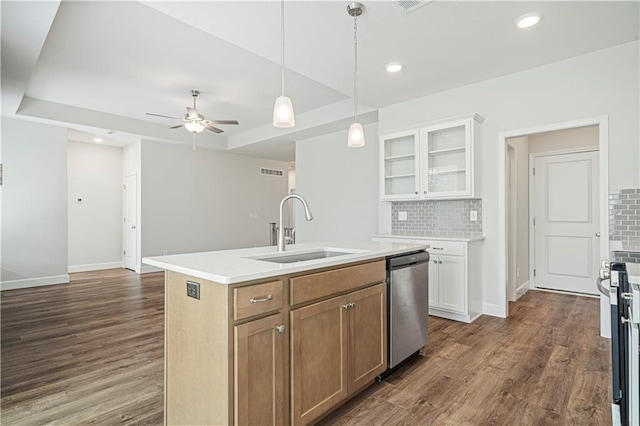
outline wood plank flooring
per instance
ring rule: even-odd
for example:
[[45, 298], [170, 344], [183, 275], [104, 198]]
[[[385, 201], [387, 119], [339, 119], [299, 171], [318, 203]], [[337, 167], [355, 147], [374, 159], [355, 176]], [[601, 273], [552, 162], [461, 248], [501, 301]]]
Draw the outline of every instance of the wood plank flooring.
[[[425, 357], [418, 357], [379, 384], [375, 384], [319, 423], [325, 425], [531, 425], [546, 424], [583, 425], [610, 425], [610, 384], [609, 341], [599, 337], [599, 300], [545, 292], [531, 291], [512, 306], [509, 319], [482, 317], [471, 325], [430, 317], [430, 339]], [[1, 403], [0, 420], [3, 425], [69, 424], [139, 424], [154, 425], [162, 423], [163, 341], [163, 274], [139, 275], [123, 270], [110, 270], [91, 273], [72, 274], [71, 284], [1, 292]]]
[[163, 420], [163, 355], [164, 275], [160, 273], [139, 276], [127, 270], [116, 270], [71, 274], [70, 284], [6, 291], [1, 294], [1, 404], [0, 420], [2, 425], [75, 424], [161, 424]]
[[324, 425], [543, 425], [610, 425], [610, 340], [599, 337], [599, 299], [536, 291], [531, 291], [510, 306], [511, 314], [508, 320], [484, 316], [471, 324], [463, 324], [430, 316], [430, 338], [425, 356], [416, 358], [381, 383], [374, 385], [320, 422]]

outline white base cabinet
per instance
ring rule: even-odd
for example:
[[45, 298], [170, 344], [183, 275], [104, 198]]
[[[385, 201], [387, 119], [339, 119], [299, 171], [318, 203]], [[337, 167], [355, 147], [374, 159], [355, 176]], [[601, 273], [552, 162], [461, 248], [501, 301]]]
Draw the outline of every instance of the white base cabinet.
[[372, 237], [373, 241], [428, 244], [430, 248], [426, 250], [430, 253], [429, 274], [429, 314], [436, 316], [469, 323], [478, 318], [482, 313], [482, 240], [474, 240], [470, 241], [462, 240], [454, 241], [450, 239], [443, 240], [413, 237], [388, 236], [390, 237]]

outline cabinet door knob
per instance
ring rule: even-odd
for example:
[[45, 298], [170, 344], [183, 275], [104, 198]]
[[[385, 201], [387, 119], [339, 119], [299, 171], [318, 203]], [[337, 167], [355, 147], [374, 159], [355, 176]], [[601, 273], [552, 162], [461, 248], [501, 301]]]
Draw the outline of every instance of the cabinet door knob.
[[439, 262], [436, 260], [434, 260], [433, 263], [436, 264]]
[[427, 194], [429, 192], [425, 190], [425, 191], [422, 192], [425, 194]]
[[349, 305], [348, 303], [343, 305], [342, 306], [343, 309], [348, 310], [350, 306]]
[[418, 191], [415, 191], [415, 194], [418, 195]]
[[349, 302], [349, 307], [352, 308], [354, 308], [356, 304], [355, 302], [351, 302], [350, 304]]
[[443, 264], [442, 263], [441, 259], [440, 261], [438, 261], [439, 264]]
[[284, 333], [286, 329], [286, 326], [284, 325], [280, 325], [276, 327], [276, 330], [280, 333]]

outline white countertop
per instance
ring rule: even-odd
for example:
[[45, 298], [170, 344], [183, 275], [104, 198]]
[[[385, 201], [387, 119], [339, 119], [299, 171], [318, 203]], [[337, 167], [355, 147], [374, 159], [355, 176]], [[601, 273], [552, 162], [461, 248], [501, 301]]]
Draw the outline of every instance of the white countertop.
[[463, 237], [450, 237], [428, 236], [410, 236], [404, 235], [382, 234], [371, 234], [370, 237], [375, 238], [394, 238], [401, 239], [424, 240], [447, 241], [467, 242], [480, 241], [485, 239], [485, 236]]
[[335, 251], [353, 251], [350, 254], [314, 260], [283, 264], [254, 259], [250, 257], [278, 254], [275, 246], [216, 251], [195, 253], [148, 257], [142, 259], [143, 263], [163, 269], [185, 274], [223, 284], [230, 284], [294, 273], [309, 271], [315, 269], [375, 259], [429, 248], [427, 244], [417, 244], [358, 241], [356, 242], [323, 242], [288, 245], [284, 254], [290, 255], [312, 251], [319, 248], [329, 248]]

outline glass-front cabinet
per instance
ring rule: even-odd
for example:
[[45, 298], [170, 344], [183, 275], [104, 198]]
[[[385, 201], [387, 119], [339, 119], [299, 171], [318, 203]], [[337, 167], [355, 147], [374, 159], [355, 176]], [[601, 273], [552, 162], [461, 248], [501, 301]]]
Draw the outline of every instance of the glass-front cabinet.
[[419, 166], [420, 132], [417, 130], [413, 131], [395, 133], [386, 135], [381, 141], [382, 175], [382, 198], [391, 200], [396, 199], [413, 199], [419, 197]]
[[479, 172], [478, 161], [475, 157], [474, 150], [477, 140], [476, 123], [480, 123], [484, 120], [477, 114], [466, 115], [425, 124], [416, 129], [386, 134], [381, 137], [381, 173], [383, 177], [381, 199], [385, 200], [470, 198], [479, 197]]

